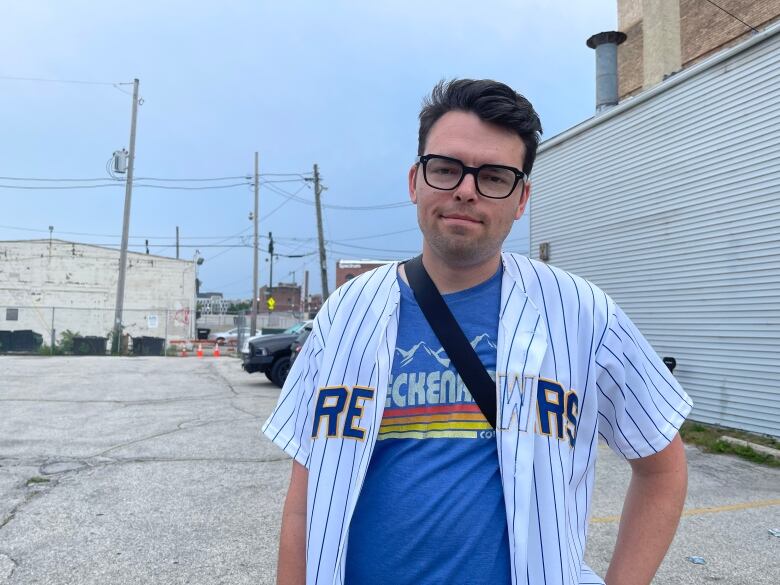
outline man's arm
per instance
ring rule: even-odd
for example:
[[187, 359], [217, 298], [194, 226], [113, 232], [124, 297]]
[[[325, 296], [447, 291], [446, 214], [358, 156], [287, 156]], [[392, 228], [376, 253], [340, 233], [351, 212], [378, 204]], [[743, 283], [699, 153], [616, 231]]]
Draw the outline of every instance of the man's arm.
[[277, 585], [305, 585], [306, 559], [305, 547], [306, 531], [306, 507], [308, 476], [308, 469], [296, 461], [293, 461], [292, 475], [283, 511], [277, 572]]
[[632, 476], [623, 508], [615, 550], [605, 580], [608, 585], [646, 585], [650, 583], [662, 561], [674, 536], [682, 511], [687, 488], [687, 466], [684, 448], [680, 438], [677, 434], [672, 442], [660, 452], [648, 457], [630, 460], [632, 468]]

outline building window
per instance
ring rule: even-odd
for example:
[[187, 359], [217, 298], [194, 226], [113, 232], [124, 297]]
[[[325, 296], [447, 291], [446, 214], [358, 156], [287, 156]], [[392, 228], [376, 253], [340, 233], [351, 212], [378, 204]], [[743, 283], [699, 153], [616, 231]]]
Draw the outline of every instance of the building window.
[[6, 320], [9, 321], [18, 321], [18, 308], [7, 308], [6, 311]]

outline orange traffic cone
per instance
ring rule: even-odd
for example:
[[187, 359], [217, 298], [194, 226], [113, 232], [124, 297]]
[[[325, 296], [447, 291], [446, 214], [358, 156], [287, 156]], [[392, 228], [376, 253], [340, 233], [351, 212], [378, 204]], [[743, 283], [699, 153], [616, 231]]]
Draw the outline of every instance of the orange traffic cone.
[[213, 357], [217, 358], [221, 356], [220, 355], [219, 343], [216, 343], [214, 347], [213, 353]]
[[202, 358], [203, 357], [203, 353], [202, 344], [199, 343], [197, 349], [196, 354], [198, 358]]

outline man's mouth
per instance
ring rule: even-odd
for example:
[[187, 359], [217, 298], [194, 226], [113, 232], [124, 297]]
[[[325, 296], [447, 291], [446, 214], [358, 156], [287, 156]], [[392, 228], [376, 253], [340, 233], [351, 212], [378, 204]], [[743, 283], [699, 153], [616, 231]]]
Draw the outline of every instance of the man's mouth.
[[440, 218], [447, 220], [453, 220], [465, 222], [476, 223], [483, 223], [477, 219], [467, 215], [461, 214], [441, 214]]

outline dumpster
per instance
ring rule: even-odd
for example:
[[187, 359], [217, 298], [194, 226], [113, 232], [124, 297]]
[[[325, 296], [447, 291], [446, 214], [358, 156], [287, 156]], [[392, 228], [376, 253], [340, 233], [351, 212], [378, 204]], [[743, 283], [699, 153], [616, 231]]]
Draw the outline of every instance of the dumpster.
[[210, 328], [198, 328], [197, 331], [197, 339], [200, 340], [207, 340], [211, 330]]
[[139, 356], [160, 356], [164, 355], [165, 339], [163, 338], [144, 336], [133, 337], [133, 354]]
[[3, 330], [4, 331], [0, 331], [0, 352], [7, 352], [11, 351], [12, 339], [12, 332]]
[[73, 346], [72, 353], [75, 355], [106, 355], [107, 337], [91, 336], [80, 337], [74, 336], [72, 340], [73, 342]]
[[3, 351], [14, 351], [37, 352], [43, 344], [43, 335], [29, 329], [24, 329], [20, 331], [10, 331], [10, 336], [4, 336], [0, 337], [0, 343], [2, 343]]

